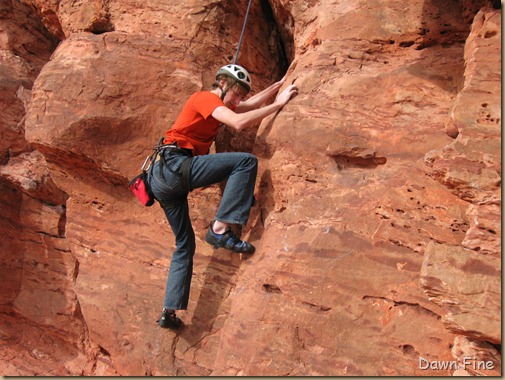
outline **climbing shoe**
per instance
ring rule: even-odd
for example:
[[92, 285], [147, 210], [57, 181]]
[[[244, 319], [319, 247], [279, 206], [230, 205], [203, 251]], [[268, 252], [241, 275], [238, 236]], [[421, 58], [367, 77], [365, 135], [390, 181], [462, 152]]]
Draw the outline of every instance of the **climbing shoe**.
[[223, 248], [239, 253], [245, 253], [252, 254], [255, 250], [254, 246], [246, 241], [241, 240], [232, 232], [229, 226], [223, 234], [216, 234], [213, 230], [213, 222], [209, 228], [205, 237], [205, 241], [211, 245], [215, 248]]
[[182, 323], [181, 319], [176, 316], [175, 311], [171, 310], [163, 309], [162, 313], [159, 320], [156, 322], [158, 322], [160, 327], [164, 328], [177, 329], [182, 326], [183, 323]]

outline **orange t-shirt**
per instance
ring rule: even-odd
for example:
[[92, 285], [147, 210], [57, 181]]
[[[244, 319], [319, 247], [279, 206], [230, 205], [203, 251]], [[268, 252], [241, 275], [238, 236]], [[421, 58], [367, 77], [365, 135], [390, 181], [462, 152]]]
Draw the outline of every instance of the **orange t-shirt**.
[[225, 106], [221, 99], [215, 94], [208, 91], [202, 91], [191, 95], [178, 116], [174, 124], [170, 129], [166, 131], [164, 143], [168, 144], [176, 142], [180, 148], [188, 149], [192, 150], [194, 156], [207, 154], [218, 132], [218, 128], [221, 123], [211, 116], [213, 112], [218, 106]]

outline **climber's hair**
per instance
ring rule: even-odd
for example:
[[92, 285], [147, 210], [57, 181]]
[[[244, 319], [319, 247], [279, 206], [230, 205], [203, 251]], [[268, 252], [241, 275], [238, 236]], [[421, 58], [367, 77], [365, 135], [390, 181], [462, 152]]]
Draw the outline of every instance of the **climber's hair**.
[[228, 84], [228, 89], [232, 89], [239, 94], [243, 96], [247, 96], [248, 92], [247, 88], [239, 82], [230, 76], [225, 74], [221, 74], [216, 78], [216, 82], [214, 82], [211, 86], [211, 90], [215, 90], [215, 89], [219, 88], [219, 83], [222, 79], [226, 79], [226, 83]]

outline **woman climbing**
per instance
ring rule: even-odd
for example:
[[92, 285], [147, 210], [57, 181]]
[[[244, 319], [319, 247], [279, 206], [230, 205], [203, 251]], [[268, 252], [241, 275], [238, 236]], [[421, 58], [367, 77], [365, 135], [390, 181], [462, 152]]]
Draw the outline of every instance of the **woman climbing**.
[[176, 315], [176, 310], [187, 310], [193, 267], [193, 258], [196, 246], [195, 237], [190, 218], [187, 198], [189, 191], [227, 180], [226, 186], [214, 221], [211, 222], [204, 240], [215, 248], [223, 248], [239, 253], [253, 253], [255, 248], [249, 242], [242, 240], [231, 231], [231, 224], [245, 225], [248, 219], [253, 200], [255, 182], [257, 173], [257, 158], [251, 154], [230, 152], [209, 154], [209, 149], [216, 137], [219, 125], [223, 124], [239, 130], [260, 122], [265, 117], [281, 109], [298, 91], [296, 85], [291, 85], [278, 95], [273, 103], [261, 107], [265, 101], [278, 92], [284, 80], [275, 83], [247, 100], [243, 100], [251, 89], [251, 80], [248, 72], [241, 66], [231, 64], [223, 67], [216, 73], [216, 81], [209, 91], [196, 92], [187, 101], [172, 127], [165, 134], [164, 143], [170, 145], [162, 151], [160, 160], [154, 166], [149, 181], [154, 195], [162, 206], [175, 237], [176, 247], [171, 260], [162, 313], [158, 322], [161, 327], [178, 329], [182, 323]]

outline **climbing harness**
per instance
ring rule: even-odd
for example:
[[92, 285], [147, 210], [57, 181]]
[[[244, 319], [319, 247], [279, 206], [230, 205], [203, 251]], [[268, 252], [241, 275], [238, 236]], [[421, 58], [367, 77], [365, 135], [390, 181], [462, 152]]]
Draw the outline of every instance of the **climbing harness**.
[[136, 176], [129, 182], [128, 186], [133, 193], [144, 206], [149, 207], [153, 205], [155, 200], [154, 194], [153, 194], [149, 184], [148, 177], [152, 172], [153, 165], [152, 165], [155, 161], [159, 152], [156, 148], [154, 153], [146, 158], [142, 166], [140, 174]]
[[248, 6], [245, 17], [243, 26], [240, 37], [237, 49], [233, 63], [234, 64], [236, 64], [238, 57], [238, 56], [242, 42], [245, 31], [246, 26], [248, 17], [252, 2], [252, 0], [249, 0]]
[[[148, 207], [153, 205], [156, 199], [151, 189], [149, 179], [153, 174], [153, 169], [154, 165], [158, 160], [158, 156], [160, 156], [160, 161], [171, 171], [176, 175], [181, 176], [184, 180], [184, 186], [186, 191], [189, 193], [191, 184], [190, 181], [191, 158], [192, 154], [188, 150], [180, 148], [175, 144], [163, 144], [164, 138], [161, 138], [156, 146], [153, 148], [154, 152], [146, 158], [142, 166], [140, 174], [136, 176], [129, 182], [128, 187], [144, 206]], [[183, 155], [188, 157], [182, 162], [181, 173], [174, 173], [166, 163], [163, 152], [167, 151], [171, 153]]]

